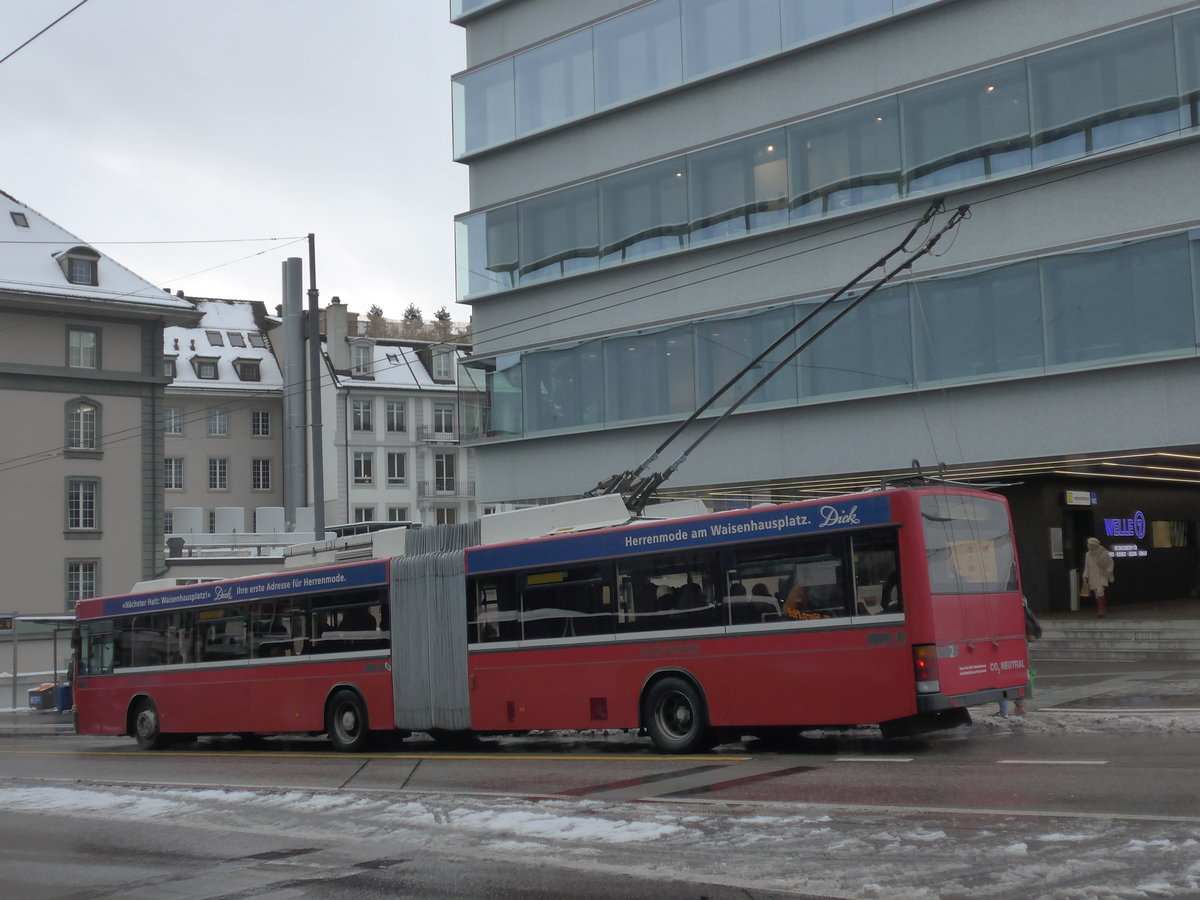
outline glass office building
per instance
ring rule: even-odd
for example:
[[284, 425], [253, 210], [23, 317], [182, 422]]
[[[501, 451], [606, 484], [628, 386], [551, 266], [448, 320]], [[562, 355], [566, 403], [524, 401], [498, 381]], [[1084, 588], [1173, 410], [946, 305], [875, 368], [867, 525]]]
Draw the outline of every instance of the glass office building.
[[[468, 32], [469, 68], [453, 79], [455, 157], [471, 167], [471, 206], [455, 219], [458, 298], [473, 307], [476, 351], [463, 369], [462, 428], [479, 451], [481, 494], [499, 503], [576, 497], [606, 476], [636, 466], [678, 424], [781, 335], [797, 329], [711, 407], [710, 417], [741, 404], [659, 492], [725, 506], [859, 487], [922, 465], [1006, 486], [1025, 527], [1027, 592], [1040, 608], [1060, 608], [1084, 531], [1100, 533], [1182, 597], [1199, 562], [1194, 491], [1200, 486], [1200, 417], [1189, 412], [1200, 383], [1200, 178], [1200, 3], [1092, 0], [1081, 17], [1036, 0], [662, 0], [563, 4], [548, 0], [455, 3], [451, 16]], [[936, 199], [947, 210], [909, 244], [914, 247], [960, 205], [971, 214], [918, 263], [858, 305], [853, 292], [827, 308], [820, 304], [891, 249]], [[1150, 525], [1150, 538], [1103, 534], [1107, 522], [1128, 520], [1135, 505]]]

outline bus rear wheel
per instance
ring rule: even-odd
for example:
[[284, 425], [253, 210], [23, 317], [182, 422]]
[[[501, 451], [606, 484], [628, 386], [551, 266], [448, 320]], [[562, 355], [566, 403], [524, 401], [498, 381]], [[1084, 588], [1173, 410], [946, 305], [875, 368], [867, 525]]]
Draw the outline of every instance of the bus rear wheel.
[[153, 750], [160, 749], [167, 743], [161, 731], [158, 710], [153, 700], [146, 698], [141, 701], [136, 708], [133, 719], [133, 732], [139, 748], [146, 750]]
[[343, 752], [357, 752], [366, 748], [369, 738], [368, 720], [365, 706], [361, 698], [356, 692], [349, 690], [340, 690], [333, 695], [328, 704], [326, 717], [328, 737], [336, 750]]
[[669, 677], [656, 682], [646, 695], [643, 718], [647, 732], [658, 752], [679, 754], [696, 752], [711, 749], [714, 739], [711, 729], [707, 727], [703, 700], [699, 691], [689, 682], [681, 678]]

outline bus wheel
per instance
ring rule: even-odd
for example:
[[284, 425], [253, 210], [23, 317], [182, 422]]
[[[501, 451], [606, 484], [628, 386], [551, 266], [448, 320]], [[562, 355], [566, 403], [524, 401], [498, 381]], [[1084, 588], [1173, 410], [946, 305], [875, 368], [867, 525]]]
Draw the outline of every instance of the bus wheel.
[[166, 743], [165, 739], [160, 730], [160, 722], [156, 706], [152, 700], [147, 698], [142, 700], [137, 707], [134, 714], [133, 727], [134, 736], [139, 747], [144, 750], [152, 750], [161, 749]]
[[655, 683], [645, 697], [644, 718], [646, 729], [656, 749], [665, 753], [689, 753], [710, 749], [713, 745], [713, 735], [706, 725], [702, 698], [698, 690], [689, 682], [680, 678], [669, 677]]
[[328, 736], [335, 749], [342, 752], [356, 752], [365, 749], [369, 738], [367, 714], [363, 701], [356, 692], [349, 690], [340, 690], [330, 699], [327, 709], [327, 730]]

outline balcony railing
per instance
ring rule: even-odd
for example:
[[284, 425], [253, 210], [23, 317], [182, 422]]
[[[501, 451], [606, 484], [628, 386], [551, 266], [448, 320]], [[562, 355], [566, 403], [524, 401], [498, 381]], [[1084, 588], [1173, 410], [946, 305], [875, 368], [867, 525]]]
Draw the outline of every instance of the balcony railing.
[[458, 499], [475, 497], [475, 483], [471, 481], [465, 481], [457, 479], [437, 479], [439, 480], [417, 482], [418, 498], [427, 499]]

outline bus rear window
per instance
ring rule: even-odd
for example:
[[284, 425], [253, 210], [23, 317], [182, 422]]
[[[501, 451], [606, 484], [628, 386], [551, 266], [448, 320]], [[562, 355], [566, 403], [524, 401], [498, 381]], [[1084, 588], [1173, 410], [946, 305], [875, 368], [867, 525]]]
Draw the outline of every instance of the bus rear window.
[[980, 593], [1017, 590], [1015, 553], [1006, 504], [1001, 501], [966, 495], [940, 494], [921, 496], [920, 506], [932, 593]]

